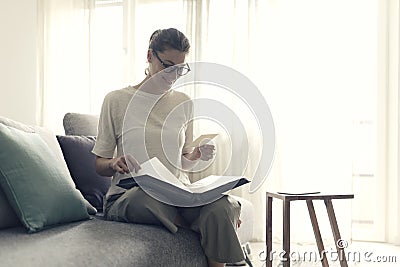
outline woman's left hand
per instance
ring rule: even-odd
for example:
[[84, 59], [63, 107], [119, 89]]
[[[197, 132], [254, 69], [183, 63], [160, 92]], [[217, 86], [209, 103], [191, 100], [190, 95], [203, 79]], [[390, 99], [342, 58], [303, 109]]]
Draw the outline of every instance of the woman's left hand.
[[215, 154], [215, 145], [205, 144], [195, 148], [193, 152], [195, 154], [195, 158], [200, 159], [204, 161], [207, 161], [213, 158]]

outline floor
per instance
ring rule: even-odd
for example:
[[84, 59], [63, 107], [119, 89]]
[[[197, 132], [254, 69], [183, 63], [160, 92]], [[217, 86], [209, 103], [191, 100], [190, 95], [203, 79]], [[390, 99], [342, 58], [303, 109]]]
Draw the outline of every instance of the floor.
[[[347, 246], [345, 253], [349, 267], [379, 267], [400, 266], [400, 246], [396, 246], [383, 243], [361, 242], [353, 242]], [[316, 246], [310, 244], [306, 245], [292, 244], [291, 247], [292, 262], [291, 266], [295, 267], [322, 266], [319, 260], [319, 254]], [[265, 259], [265, 243], [261, 242], [253, 242], [249, 244], [251, 252], [250, 257], [254, 267], [261, 267], [266, 266]], [[327, 257], [330, 267], [340, 267], [338, 256], [336, 252], [336, 248], [325, 247]], [[283, 266], [280, 263], [279, 253], [281, 250], [281, 244], [273, 243], [273, 249], [276, 253], [274, 256], [273, 267]]]

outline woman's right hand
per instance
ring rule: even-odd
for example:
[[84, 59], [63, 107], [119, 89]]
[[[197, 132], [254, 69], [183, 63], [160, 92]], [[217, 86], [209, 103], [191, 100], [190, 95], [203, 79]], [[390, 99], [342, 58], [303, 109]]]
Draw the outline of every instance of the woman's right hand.
[[115, 157], [117, 158], [110, 159], [109, 168], [121, 174], [129, 173], [134, 170], [136, 174], [141, 168], [140, 165], [136, 159], [131, 155], [124, 155], [126, 156]]

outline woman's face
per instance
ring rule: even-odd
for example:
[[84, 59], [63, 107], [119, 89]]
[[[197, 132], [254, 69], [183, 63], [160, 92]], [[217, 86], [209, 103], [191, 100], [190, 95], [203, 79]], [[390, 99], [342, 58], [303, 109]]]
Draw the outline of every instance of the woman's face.
[[147, 57], [149, 64], [149, 72], [150, 76], [157, 74], [157, 80], [160, 79], [166, 86], [171, 87], [178, 77], [176, 70], [172, 71], [168, 71], [168, 68], [176, 65], [183, 64], [185, 60], [186, 53], [173, 49], [167, 49], [162, 52], [156, 51], [149, 49]]

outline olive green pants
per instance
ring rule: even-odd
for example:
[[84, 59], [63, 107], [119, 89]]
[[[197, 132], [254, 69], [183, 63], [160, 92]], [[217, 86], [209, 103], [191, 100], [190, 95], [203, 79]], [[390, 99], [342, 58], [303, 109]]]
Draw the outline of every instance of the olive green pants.
[[110, 220], [133, 223], [163, 225], [173, 233], [177, 233], [178, 227], [174, 223], [178, 213], [190, 225], [190, 229], [200, 234], [200, 241], [207, 258], [214, 261], [223, 263], [243, 261], [244, 257], [242, 249], [236, 233], [241, 207], [238, 201], [229, 196], [225, 196], [213, 202], [203, 206], [195, 207], [179, 207], [168, 205], [156, 200], [148, 195], [139, 187], [135, 187], [128, 190], [115, 200], [110, 200], [106, 202], [104, 211], [106, 220]]

